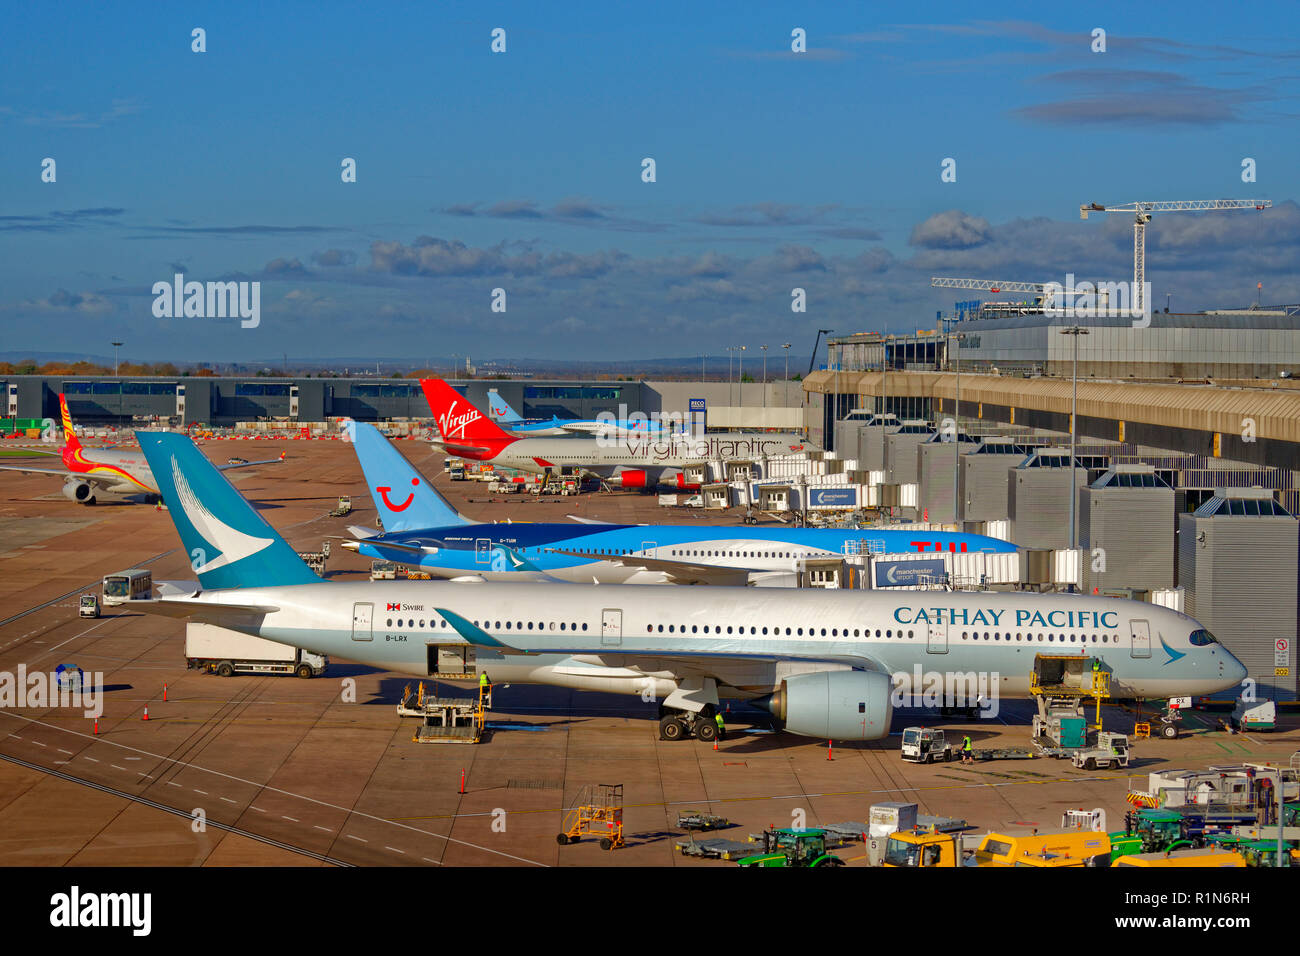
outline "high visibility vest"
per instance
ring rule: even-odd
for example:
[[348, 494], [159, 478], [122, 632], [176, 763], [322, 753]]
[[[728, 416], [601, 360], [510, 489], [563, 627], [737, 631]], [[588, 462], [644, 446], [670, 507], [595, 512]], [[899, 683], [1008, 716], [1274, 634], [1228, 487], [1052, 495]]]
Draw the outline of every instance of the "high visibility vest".
[[963, 751], [970, 751], [972, 748], [972, 744], [971, 740], [968, 736], [963, 738]]
[[715, 713], [715, 721], [719, 729], [724, 729], [724, 721], [721, 713]]
[[480, 688], [486, 687], [489, 685], [489, 681], [487, 675], [484, 673], [480, 675]]

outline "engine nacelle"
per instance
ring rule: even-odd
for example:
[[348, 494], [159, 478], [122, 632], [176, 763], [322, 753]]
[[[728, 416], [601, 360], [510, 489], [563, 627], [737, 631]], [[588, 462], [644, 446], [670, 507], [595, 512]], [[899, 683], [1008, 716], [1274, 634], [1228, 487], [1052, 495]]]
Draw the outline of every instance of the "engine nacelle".
[[90, 483], [83, 481], [71, 480], [65, 482], [62, 488], [63, 495], [70, 500], [85, 504], [93, 504], [95, 500], [94, 488]]
[[675, 486], [677, 490], [688, 491], [699, 491], [701, 486], [697, 483], [688, 483], [684, 472], [678, 472], [667, 480], [661, 479], [661, 484]]
[[790, 733], [833, 740], [874, 740], [888, 735], [892, 713], [891, 699], [892, 683], [890, 677], [884, 673], [842, 670], [797, 674], [783, 680], [779, 690], [761, 703], [784, 723], [784, 729]]
[[634, 469], [628, 469], [620, 472], [609, 480], [611, 484], [625, 488], [647, 488], [647, 475], [644, 470]]

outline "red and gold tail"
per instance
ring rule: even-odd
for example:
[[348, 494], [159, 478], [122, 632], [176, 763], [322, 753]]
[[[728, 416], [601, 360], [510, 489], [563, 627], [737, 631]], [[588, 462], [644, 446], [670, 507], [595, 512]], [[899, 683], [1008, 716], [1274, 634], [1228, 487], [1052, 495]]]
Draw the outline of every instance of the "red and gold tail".
[[66, 449], [75, 450], [81, 448], [80, 443], [75, 435], [65, 395], [60, 392], [59, 400], [61, 419]]

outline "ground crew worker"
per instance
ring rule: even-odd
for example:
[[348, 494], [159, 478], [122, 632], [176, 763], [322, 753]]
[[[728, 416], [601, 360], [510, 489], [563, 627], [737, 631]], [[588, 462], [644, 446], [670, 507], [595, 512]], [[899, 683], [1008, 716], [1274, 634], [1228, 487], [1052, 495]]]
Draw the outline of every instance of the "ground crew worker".
[[968, 763], [973, 763], [972, 742], [969, 735], [964, 735], [962, 745], [962, 760], [963, 764]]
[[715, 717], [714, 717], [717, 728], [717, 736], [719, 739], [723, 739], [725, 735], [725, 731], [724, 720], [721, 712], [715, 712]]
[[485, 672], [480, 674], [479, 686], [480, 688], [480, 695], [483, 696], [490, 694], [491, 690], [491, 683], [486, 673]]

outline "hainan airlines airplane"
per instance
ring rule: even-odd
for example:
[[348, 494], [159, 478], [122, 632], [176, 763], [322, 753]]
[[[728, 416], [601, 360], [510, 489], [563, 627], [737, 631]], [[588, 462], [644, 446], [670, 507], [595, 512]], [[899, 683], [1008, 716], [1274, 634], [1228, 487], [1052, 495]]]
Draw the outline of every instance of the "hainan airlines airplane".
[[553, 437], [576, 434], [609, 436], [626, 434], [641, 435], [661, 435], [667, 432], [662, 423], [643, 416], [620, 420], [614, 418], [604, 419], [563, 419], [553, 416], [549, 419], [526, 419], [513, 409], [500, 395], [496, 389], [488, 389], [488, 410], [490, 419], [513, 435], [520, 437]]
[[1037, 653], [1074, 653], [1099, 658], [1110, 675], [1114, 696], [1154, 699], [1214, 693], [1234, 687], [1246, 676], [1246, 668], [1199, 623], [1184, 614], [1143, 602], [1065, 594], [917, 591], [904, 594], [858, 590], [707, 588], [664, 589], [622, 585], [566, 586], [545, 583], [323, 582], [183, 435], [143, 432], [137, 435], [187, 553], [196, 555], [197, 585], [192, 592], [131, 603], [142, 611], [210, 623], [323, 654], [418, 677], [438, 677], [442, 648], [465, 654], [457, 673], [472, 667], [495, 682], [534, 683], [649, 697], [662, 701], [661, 735], [710, 739], [709, 717], [725, 698], [747, 699], [768, 709], [789, 733], [839, 740], [874, 740], [889, 733], [893, 694], [935, 673], [980, 674], [999, 697], [1027, 696]]
[[684, 467], [716, 460], [749, 460], [801, 451], [817, 447], [797, 434], [745, 433], [718, 433], [698, 437], [686, 435], [646, 436], [628, 434], [607, 438], [520, 438], [503, 431], [442, 379], [420, 380], [441, 436], [433, 441], [452, 455], [542, 474], [569, 468], [602, 478], [613, 485], [628, 488], [644, 488], [666, 483], [683, 489], [694, 488], [685, 481]]
[[1014, 544], [982, 535], [928, 531], [809, 529], [784, 526], [634, 525], [595, 523], [478, 523], [457, 512], [420, 472], [372, 425], [349, 421], [346, 431], [354, 446], [384, 530], [351, 527], [355, 539], [342, 545], [372, 558], [416, 564], [440, 577], [453, 578], [476, 575], [486, 580], [518, 581], [541, 574], [576, 583], [707, 584], [795, 586], [799, 562], [809, 559], [839, 558], [868, 551], [882, 553], [952, 551], [1015, 552]]
[[[0, 466], [0, 470], [16, 471], [21, 473], [57, 475], [64, 478], [62, 493], [70, 500], [88, 505], [96, 504], [98, 494], [109, 493], [119, 495], [143, 494], [151, 502], [159, 500], [159, 492], [146, 460], [140, 453], [112, 448], [102, 449], [89, 449], [82, 446], [74, 431], [65, 396], [60, 393], [59, 400], [64, 440], [60, 453], [65, 469], [59, 470], [20, 466]], [[282, 453], [278, 459], [214, 466], [224, 470], [282, 462], [286, 456]]]

